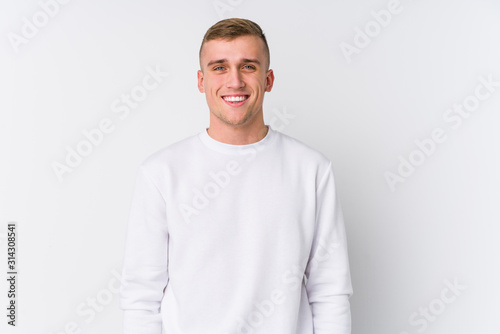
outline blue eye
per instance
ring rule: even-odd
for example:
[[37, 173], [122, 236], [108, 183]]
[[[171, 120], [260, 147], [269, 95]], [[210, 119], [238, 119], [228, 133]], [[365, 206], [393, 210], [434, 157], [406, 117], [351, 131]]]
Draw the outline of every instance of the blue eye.
[[245, 65], [244, 67], [247, 68], [254, 69], [256, 68], [252, 65]]
[[219, 67], [215, 67], [214, 70], [216, 70], [216, 71], [220, 69], [224, 69], [224, 67], [222, 66], [217, 66]]

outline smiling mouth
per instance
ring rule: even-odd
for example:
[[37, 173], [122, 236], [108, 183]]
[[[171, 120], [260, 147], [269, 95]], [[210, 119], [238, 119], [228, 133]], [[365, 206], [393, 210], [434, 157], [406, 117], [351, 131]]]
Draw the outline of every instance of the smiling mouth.
[[239, 104], [242, 102], [246, 101], [249, 97], [249, 95], [233, 95], [229, 96], [222, 96], [222, 99], [227, 102], [231, 104]]

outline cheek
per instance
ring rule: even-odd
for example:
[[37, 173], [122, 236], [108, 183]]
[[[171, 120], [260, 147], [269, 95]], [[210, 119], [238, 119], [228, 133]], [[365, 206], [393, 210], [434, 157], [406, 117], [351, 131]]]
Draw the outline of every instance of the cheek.
[[217, 89], [211, 88], [210, 88], [207, 95], [212, 101], [217, 101], [218, 99], [217, 93]]
[[217, 95], [218, 92], [221, 86], [220, 80], [211, 79], [210, 81], [205, 83], [205, 88], [207, 92], [211, 95]]
[[219, 98], [217, 95], [217, 89], [215, 89], [212, 87], [207, 87], [206, 96], [207, 101], [212, 104], [219, 102]]

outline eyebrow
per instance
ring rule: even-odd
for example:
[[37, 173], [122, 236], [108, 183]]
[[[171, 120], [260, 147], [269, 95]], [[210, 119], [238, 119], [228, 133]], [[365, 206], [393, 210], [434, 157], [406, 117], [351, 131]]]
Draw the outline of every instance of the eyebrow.
[[[207, 67], [210, 67], [211, 65], [218, 64], [226, 63], [229, 60], [225, 59], [217, 59], [219, 60], [214, 60], [210, 61], [207, 65]], [[245, 58], [241, 60], [243, 61], [241, 62], [246, 63], [255, 63], [259, 65], [261, 64], [259, 60], [257, 59], [251, 59]]]

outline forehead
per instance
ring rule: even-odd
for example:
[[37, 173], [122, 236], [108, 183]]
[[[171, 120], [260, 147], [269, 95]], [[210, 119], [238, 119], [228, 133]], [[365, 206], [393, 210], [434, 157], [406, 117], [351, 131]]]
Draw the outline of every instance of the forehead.
[[204, 65], [211, 61], [219, 59], [226, 59], [229, 61], [237, 61], [243, 58], [251, 59], [256, 58], [264, 62], [265, 55], [264, 50], [264, 43], [258, 36], [247, 35], [249, 36], [243, 36], [237, 37], [231, 40], [223, 39], [217, 39], [208, 41], [203, 46], [201, 54], [201, 60]]

